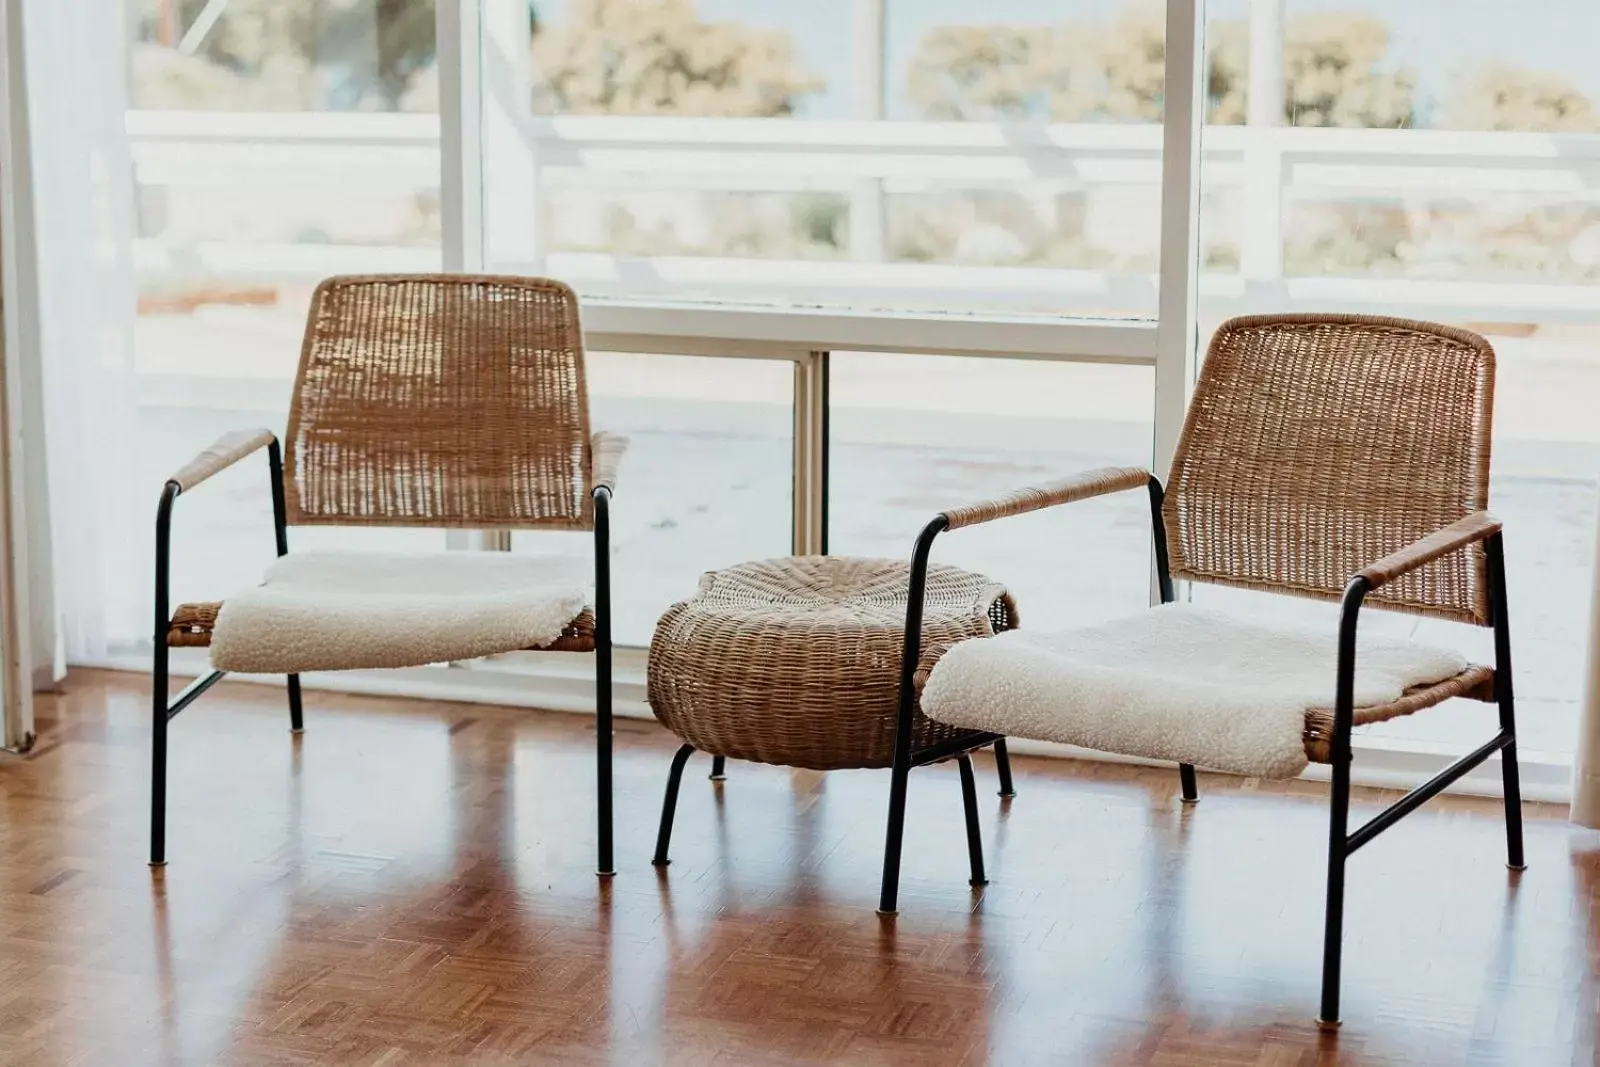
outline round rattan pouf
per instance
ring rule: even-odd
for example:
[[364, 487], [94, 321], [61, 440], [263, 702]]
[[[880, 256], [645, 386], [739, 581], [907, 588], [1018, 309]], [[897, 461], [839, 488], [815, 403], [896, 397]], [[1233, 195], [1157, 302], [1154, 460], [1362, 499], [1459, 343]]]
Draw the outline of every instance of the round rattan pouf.
[[[906, 562], [810, 555], [752, 562], [705, 574], [694, 597], [674, 605], [659, 620], [649, 651], [648, 699], [659, 721], [694, 748], [716, 756], [813, 769], [889, 767], [892, 763], [909, 572]], [[963, 639], [990, 636], [1017, 626], [1016, 604], [1003, 586], [985, 576], [947, 566], [931, 566], [927, 580], [919, 680], [942, 651]], [[931, 721], [917, 712], [913, 749], [922, 750], [971, 731]]]

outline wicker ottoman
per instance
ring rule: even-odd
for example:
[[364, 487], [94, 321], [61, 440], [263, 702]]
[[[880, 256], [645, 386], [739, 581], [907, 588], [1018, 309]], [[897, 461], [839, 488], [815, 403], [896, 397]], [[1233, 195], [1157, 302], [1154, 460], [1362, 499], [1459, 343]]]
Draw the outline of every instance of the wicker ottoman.
[[[720, 779], [725, 758], [821, 770], [894, 766], [909, 574], [906, 562], [811, 555], [754, 562], [704, 574], [696, 595], [671, 607], [658, 622], [649, 652], [648, 699], [657, 718], [685, 742], [672, 762], [654, 863], [665, 866], [679, 782], [687, 759], [696, 749], [715, 756], [712, 777]], [[990, 636], [1017, 626], [1017, 605], [1003, 586], [985, 576], [947, 566], [931, 566], [928, 572], [916, 690], [942, 652], [960, 640]], [[909, 745], [911, 766], [958, 758], [967, 800], [975, 885], [983, 882], [969, 751], [994, 744], [1001, 776], [1001, 796], [1013, 795], [1003, 738], [935, 722], [915, 711]]]

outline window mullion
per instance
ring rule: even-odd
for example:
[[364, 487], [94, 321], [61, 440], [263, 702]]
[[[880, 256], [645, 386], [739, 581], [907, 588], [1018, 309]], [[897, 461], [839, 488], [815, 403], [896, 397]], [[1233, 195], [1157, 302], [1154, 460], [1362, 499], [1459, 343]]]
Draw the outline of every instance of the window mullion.
[[[1154, 416], [1153, 468], [1165, 483], [1181, 429], [1196, 367], [1197, 323], [1197, 280], [1199, 264], [1199, 220], [1200, 142], [1204, 112], [1202, 77], [1204, 67], [1203, 0], [1167, 0], [1158, 310]], [[1151, 603], [1161, 600], [1152, 569]]]

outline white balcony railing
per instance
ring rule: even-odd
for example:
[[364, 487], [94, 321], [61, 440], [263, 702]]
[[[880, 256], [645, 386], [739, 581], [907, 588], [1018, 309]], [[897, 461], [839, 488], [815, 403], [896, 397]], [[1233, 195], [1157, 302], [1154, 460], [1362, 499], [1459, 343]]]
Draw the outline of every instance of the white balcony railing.
[[[599, 252], [544, 252], [537, 243], [545, 202], [565, 190], [737, 192], [831, 192], [853, 197], [963, 189], [1025, 189], [1040, 193], [1112, 188], [1146, 189], [1154, 212], [1160, 175], [1160, 127], [1125, 125], [1004, 126], [987, 124], [559, 117], [524, 122], [516, 150], [532, 156], [534, 181], [524, 196], [498, 196], [496, 205], [516, 204], [516, 218], [493, 218], [497, 266], [548, 270], [595, 294], [637, 300], [704, 299], [772, 304], [924, 309], [974, 308], [1071, 316], [1149, 316], [1157, 305], [1153, 274], [876, 261], [882, 245], [847, 262], [698, 256], [626, 257]], [[1452, 277], [1285, 276], [1283, 261], [1285, 207], [1296, 202], [1381, 200], [1406, 204], [1585, 206], [1600, 203], [1600, 136], [1435, 131], [1208, 127], [1203, 140], [1204, 191], [1242, 194], [1239, 271], [1201, 276], [1206, 308], [1219, 313], [1316, 308], [1461, 320], [1526, 322], [1593, 321], [1600, 316], [1600, 285], [1555, 281], [1484, 281]], [[438, 188], [438, 118], [411, 114], [129, 112], [127, 124], [138, 181], [143, 185], [230, 190], [245, 198], [338, 188], [378, 193]], [[229, 276], [313, 278], [340, 271], [420, 269], [437, 262], [432, 248], [271, 240], [172, 240], [154, 236], [138, 243], [139, 265]]]

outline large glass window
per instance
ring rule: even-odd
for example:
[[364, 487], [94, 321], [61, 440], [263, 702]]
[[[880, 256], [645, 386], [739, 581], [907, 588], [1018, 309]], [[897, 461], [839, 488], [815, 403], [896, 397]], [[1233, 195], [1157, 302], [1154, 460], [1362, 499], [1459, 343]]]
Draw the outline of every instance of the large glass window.
[[[259, 425], [283, 431], [310, 290], [333, 273], [439, 269], [440, 262], [439, 155], [434, 4], [429, 0], [335, 3], [312, 0], [129, 0], [127, 129], [135, 189], [131, 264], [138, 296], [133, 328], [134, 484], [147, 489], [127, 523], [147, 541], [155, 496], [165, 478], [223, 431]], [[214, 600], [256, 580], [273, 547], [264, 460], [250, 460], [183, 504], [175, 529], [174, 599]], [[304, 529], [292, 535], [300, 548], [358, 544], [374, 548], [443, 547], [438, 532]], [[145, 608], [112, 621], [112, 634], [142, 640], [148, 624]], [[149, 546], [140, 546], [129, 566], [148, 567]]]
[[[829, 552], [907, 560], [919, 529], [942, 510], [1103, 466], [1148, 466], [1152, 439], [1152, 372], [1142, 367], [970, 358], [836, 353], [831, 374]], [[939, 542], [935, 559], [987, 574], [1009, 586], [1030, 628], [1068, 628], [1138, 611], [1148, 603], [1150, 555], [1149, 497], [1142, 492], [1119, 494], [953, 533]]]
[[[1434, 319], [1486, 334], [1498, 352], [1490, 507], [1505, 520], [1511, 619], [1514, 625], [1520, 748], [1525, 752], [1570, 753], [1575, 740], [1585, 620], [1600, 434], [1592, 399], [1599, 396], [1600, 218], [1592, 188], [1592, 161], [1600, 155], [1600, 82], [1585, 44], [1600, 34], [1600, 12], [1583, 4], [1488, 5], [1429, 0], [1397, 5], [1359, 0], [1210, 0], [1210, 123], [1205, 132], [1204, 210], [1221, 252], [1207, 258], [1201, 289], [1201, 338], [1235, 313], [1331, 309]], [[1492, 732], [1493, 710], [1459, 701], [1457, 708], [1394, 720], [1369, 732], [1389, 742], [1451, 751]], [[1458, 626], [1375, 613], [1373, 624], [1452, 644], [1482, 662], [1491, 662], [1488, 635]], [[1332, 609], [1296, 603], [1282, 610], [1328, 622]], [[1213, 600], [1236, 595], [1206, 589]]]
[[[691, 591], [698, 570], [815, 544], [824, 502], [830, 551], [903, 557], [922, 522], [938, 508], [1104, 463], [1148, 463], [1152, 437], [1176, 437], [1176, 404], [1153, 427], [1155, 378], [1168, 397], [1185, 322], [1153, 324], [1162, 277], [1182, 281], [1188, 264], [1161, 258], [1173, 246], [1176, 160], [1164, 162], [1168, 10], [1160, 0], [1023, 0], [985, 7], [942, 0], [507, 0], [128, 0], [126, 134], [133, 173], [127, 267], [138, 287], [128, 381], [127, 484], [152, 487], [217, 432], [242, 423], [282, 427], [309, 290], [327, 274], [461, 268], [559, 276], [579, 288], [598, 349], [590, 362], [595, 424], [633, 436], [616, 507], [618, 640], [642, 645], [661, 606]], [[1394, 314], [1469, 325], [1499, 349], [1492, 506], [1506, 519], [1525, 751], [1571, 749], [1578, 679], [1600, 422], [1591, 417], [1600, 298], [1600, 225], [1591, 185], [1600, 149], [1600, 84], [1585, 51], [1600, 17], [1567, 0], [1510, 7], [1431, 0], [1209, 0], [1200, 108], [1205, 117], [1199, 197], [1200, 340], [1235, 313], [1320, 310]], [[966, 533], [940, 551], [1016, 586], [1034, 626], [1068, 625], [1142, 604], [1148, 519], [1136, 493]], [[265, 497], [253, 462], [185, 504], [176, 595], [213, 598], [251, 579], [267, 550]], [[1408, 747], [1460, 748], [1483, 708], [1386, 723], [1369, 735]], [[441, 533], [295, 532], [298, 544], [442, 545]], [[1487, 656], [1484, 635], [1396, 616], [1382, 623]], [[126, 635], [144, 636], [142, 592], [110, 598]], [[148, 544], [130, 537], [128, 560], [107, 570], [143, 590]], [[512, 551], [558, 548], [556, 535], [516, 534]], [[147, 531], [146, 496], [116, 511]], [[89, 239], [66, 277], [100, 262]], [[128, 167], [109, 156], [88, 169], [120, 176]], [[1326, 606], [1286, 603], [1265, 610], [1316, 614]], [[814, 448], [830, 434], [825, 480]]]
[[803, 5], [712, 0], [548, 0], [530, 21], [520, 0], [489, 0], [483, 56], [490, 261], [558, 273], [593, 296], [1085, 316], [1150, 317], [1155, 311], [1163, 78], [1163, 4], [1143, 2], [1122, 7], [1091, 0], [1032, 0], [982, 8], [933, 0], [841, 0]]
[[[647, 647], [658, 616], [672, 603], [692, 595], [702, 572], [745, 560], [786, 555], [791, 546], [794, 365], [785, 360], [590, 353], [588, 367], [593, 427], [629, 437], [612, 508], [612, 582], [615, 642], [626, 646]], [[591, 550], [590, 535], [529, 531], [513, 533], [512, 550], [587, 555]]]

